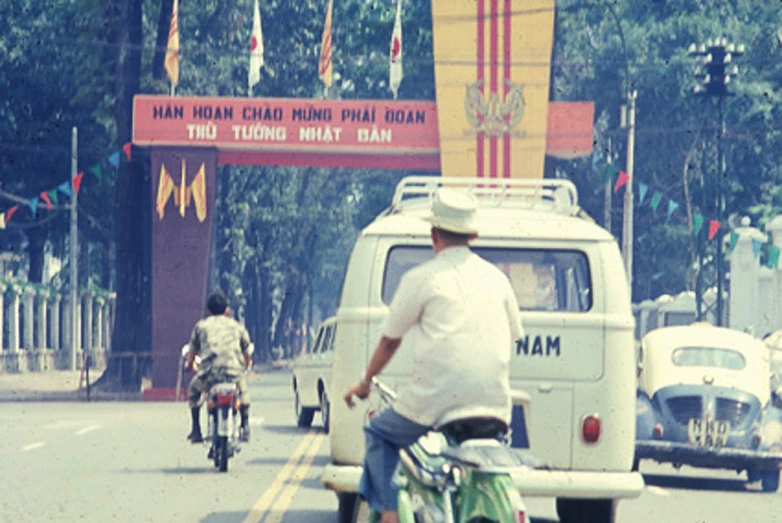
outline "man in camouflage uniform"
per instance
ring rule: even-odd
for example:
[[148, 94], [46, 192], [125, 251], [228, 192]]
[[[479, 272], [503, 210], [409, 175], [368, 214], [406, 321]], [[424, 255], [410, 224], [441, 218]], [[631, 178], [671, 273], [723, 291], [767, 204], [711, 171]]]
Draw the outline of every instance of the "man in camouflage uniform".
[[[201, 320], [196, 324], [192, 333], [185, 368], [198, 371], [190, 383], [190, 393], [189, 402], [192, 418], [192, 429], [187, 438], [195, 444], [203, 441], [199, 418], [202, 395], [218, 382], [238, 382], [241, 398], [241, 420], [240, 439], [247, 442], [249, 438], [249, 426], [248, 422], [250, 398], [244, 371], [251, 366], [252, 346], [248, 333], [244, 326], [229, 316], [230, 312], [225, 295], [219, 290], [211, 295], [207, 302], [207, 318]], [[200, 356], [200, 365], [196, 361], [196, 355]]]

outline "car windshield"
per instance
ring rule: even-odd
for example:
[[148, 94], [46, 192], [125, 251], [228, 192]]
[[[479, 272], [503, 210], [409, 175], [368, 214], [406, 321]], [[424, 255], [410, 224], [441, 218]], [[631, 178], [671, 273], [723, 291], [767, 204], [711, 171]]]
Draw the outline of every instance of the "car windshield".
[[690, 366], [703, 367], [714, 367], [732, 370], [742, 370], [746, 365], [746, 361], [744, 357], [740, 352], [730, 349], [706, 347], [683, 347], [675, 350], [672, 354], [671, 358], [674, 365], [686, 367]]
[[[471, 250], [496, 266], [509, 278], [521, 310], [586, 312], [592, 307], [591, 281], [587, 259], [583, 252], [559, 250], [495, 248], [477, 247]], [[381, 297], [386, 304], [390, 303], [401, 278], [408, 270], [432, 258], [434, 254], [430, 246], [399, 246], [392, 249], [388, 255]]]

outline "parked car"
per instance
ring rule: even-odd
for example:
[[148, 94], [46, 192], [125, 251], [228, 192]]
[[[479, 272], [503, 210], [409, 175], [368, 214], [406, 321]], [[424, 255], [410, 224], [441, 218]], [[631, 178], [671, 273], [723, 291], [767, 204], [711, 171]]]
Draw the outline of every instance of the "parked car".
[[330, 389], [336, 327], [336, 317], [329, 317], [319, 326], [315, 342], [309, 351], [303, 352], [295, 359], [293, 366], [293, 389], [295, 397], [295, 413], [297, 425], [301, 427], [310, 427], [315, 413], [319, 410], [325, 432], [329, 431], [331, 387]]
[[645, 459], [671, 463], [676, 467], [687, 465], [696, 467], [747, 471], [748, 482], [760, 481], [764, 492], [773, 492], [778, 490], [782, 460], [782, 411], [778, 408], [779, 402], [770, 385], [769, 350], [760, 340], [748, 334], [732, 329], [699, 323], [688, 326], [663, 327], [652, 331], [642, 339], [639, 355], [639, 385], [637, 393], [636, 462]]

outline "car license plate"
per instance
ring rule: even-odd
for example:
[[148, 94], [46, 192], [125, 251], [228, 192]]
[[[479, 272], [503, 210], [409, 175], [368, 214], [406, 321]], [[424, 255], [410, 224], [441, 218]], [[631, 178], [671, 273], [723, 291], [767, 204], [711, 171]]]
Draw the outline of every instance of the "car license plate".
[[691, 418], [688, 423], [688, 431], [689, 443], [696, 446], [707, 447], [722, 447], [726, 445], [729, 436], [730, 428], [730, 423], [726, 421], [711, 420], [696, 418]]

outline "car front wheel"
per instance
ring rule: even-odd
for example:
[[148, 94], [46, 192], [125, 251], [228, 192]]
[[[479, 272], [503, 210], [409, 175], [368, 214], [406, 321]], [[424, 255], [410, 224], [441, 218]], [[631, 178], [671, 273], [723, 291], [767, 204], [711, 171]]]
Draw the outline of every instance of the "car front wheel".
[[772, 493], [777, 491], [779, 486], [780, 478], [780, 470], [770, 470], [768, 471], [763, 471], [761, 474], [761, 484], [763, 492], [767, 492]]
[[328, 397], [325, 391], [321, 393], [320, 409], [323, 427], [324, 432], [327, 434], [329, 433], [330, 425], [330, 405]]
[[315, 409], [302, 406], [298, 392], [296, 390], [295, 397], [295, 411], [297, 426], [301, 428], [310, 428], [314, 415]]

